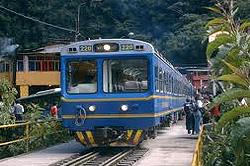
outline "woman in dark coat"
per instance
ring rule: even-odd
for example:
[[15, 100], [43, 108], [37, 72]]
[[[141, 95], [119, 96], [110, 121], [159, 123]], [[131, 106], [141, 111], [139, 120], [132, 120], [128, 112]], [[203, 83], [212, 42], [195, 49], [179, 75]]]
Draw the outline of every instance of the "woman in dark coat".
[[191, 104], [189, 99], [186, 99], [186, 103], [182, 106], [184, 106], [184, 110], [186, 117], [186, 129], [188, 130], [188, 134], [191, 134], [191, 130], [194, 135], [194, 118], [192, 110], [193, 106], [192, 108], [192, 102]]

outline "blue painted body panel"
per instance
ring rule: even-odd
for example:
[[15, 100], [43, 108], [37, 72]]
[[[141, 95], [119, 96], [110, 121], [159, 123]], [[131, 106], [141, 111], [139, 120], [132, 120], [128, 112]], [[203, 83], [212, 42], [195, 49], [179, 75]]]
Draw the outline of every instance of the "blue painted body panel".
[[[161, 116], [167, 116], [165, 115], [161, 115], [157, 117], [138, 117], [130, 118], [132, 117], [122, 118], [94, 118], [95, 115], [114, 115], [121, 116], [125, 114], [129, 114], [141, 116], [148, 114], [152, 115], [180, 107], [184, 104], [185, 97], [175, 96], [171, 94], [164, 94], [157, 92], [155, 92], [154, 67], [155, 64], [161, 65], [163, 69], [171, 71], [170, 67], [165, 64], [157, 58], [154, 54], [150, 53], [146, 53], [142, 54], [128, 54], [116, 56], [117, 55], [98, 55], [84, 56], [74, 55], [76, 56], [64, 55], [61, 59], [61, 80], [62, 94], [63, 98], [70, 101], [63, 102], [62, 103], [62, 116], [72, 116], [76, 115], [77, 106], [82, 106], [86, 111], [87, 116], [91, 116], [93, 118], [88, 118], [84, 121], [83, 125], [79, 126], [75, 125], [75, 119], [68, 118], [63, 119], [63, 125], [71, 130], [78, 131], [94, 130], [94, 127], [118, 127], [116, 126], [124, 127], [124, 129], [148, 129], [151, 127], [159, 125]], [[104, 93], [102, 90], [103, 81], [102, 83], [102, 64], [104, 59], [108, 59], [113, 58], [117, 59], [122, 58], [141, 58], [143, 57], [149, 59], [149, 90], [144, 93], [119, 93], [113, 94], [109, 93]], [[98, 90], [96, 94], [77, 94], [71, 95], [66, 92], [66, 62], [70, 59], [79, 59], [97, 59], [98, 71]], [[124, 98], [124, 101], [106, 101], [72, 102], [69, 100], [85, 99], [117, 99], [117, 98], [121, 99]], [[157, 99], [159, 98], [147, 99], [151, 95], [166, 96], [171, 98]], [[128, 111], [124, 112], [119, 108], [124, 104], [128, 105]], [[92, 105], [96, 105], [96, 111], [92, 112], [88, 111], [88, 107]], [[135, 101], [126, 101], [127, 97], [128, 99], [135, 98]], [[145, 101], [137, 100], [138, 99], [145, 98]]]

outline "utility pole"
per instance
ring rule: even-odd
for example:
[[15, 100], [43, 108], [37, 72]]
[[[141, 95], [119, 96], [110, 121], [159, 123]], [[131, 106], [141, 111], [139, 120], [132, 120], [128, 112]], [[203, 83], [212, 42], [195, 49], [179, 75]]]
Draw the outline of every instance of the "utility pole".
[[[87, 3], [87, 1], [83, 2], [78, 5], [77, 12], [76, 26], [75, 35], [75, 42], [79, 41], [78, 40], [79, 35], [80, 37], [80, 12], [81, 6], [88, 4]], [[102, 0], [92, 0], [89, 2], [102, 2]]]
[[75, 42], [79, 41], [78, 40], [79, 35], [80, 36], [79, 26], [80, 20], [80, 10], [81, 6], [86, 4], [86, 2], [84, 2], [78, 5], [78, 9], [77, 12], [78, 10], [77, 15], [76, 23], [75, 38]]

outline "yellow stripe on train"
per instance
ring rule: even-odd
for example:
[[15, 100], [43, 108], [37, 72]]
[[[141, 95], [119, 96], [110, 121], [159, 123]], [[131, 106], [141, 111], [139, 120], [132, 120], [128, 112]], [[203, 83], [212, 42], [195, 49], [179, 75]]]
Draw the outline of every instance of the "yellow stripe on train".
[[114, 101], [145, 101], [153, 99], [185, 99], [185, 97], [179, 97], [165, 96], [151, 95], [151, 96], [143, 98], [111, 98], [95, 99], [67, 99], [63, 97], [61, 97], [62, 101], [67, 102], [97, 102]]

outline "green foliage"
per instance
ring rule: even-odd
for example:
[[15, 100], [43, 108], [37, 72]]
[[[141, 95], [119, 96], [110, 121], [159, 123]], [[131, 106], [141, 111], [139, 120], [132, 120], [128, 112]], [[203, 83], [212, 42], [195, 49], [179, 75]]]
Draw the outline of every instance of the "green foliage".
[[31, 126], [30, 131], [31, 129], [30, 135], [31, 139], [29, 141], [30, 147], [31, 149], [35, 149], [47, 147], [50, 145], [56, 144], [57, 143], [66, 141], [70, 139], [72, 139], [71, 138], [69, 133], [70, 132], [63, 128], [61, 123], [56, 121], [47, 121], [49, 122], [41, 123], [35, 123], [35, 124]]
[[217, 130], [221, 131], [220, 130], [224, 127], [227, 126], [231, 126], [233, 124], [238, 120], [243, 117], [249, 116], [250, 118], [250, 109], [248, 106], [247, 108], [241, 107], [236, 107], [229, 111], [224, 114], [219, 121], [217, 127], [216, 125]]
[[40, 119], [40, 120], [46, 118], [42, 116], [44, 110], [45, 109], [40, 106], [38, 105], [40, 104], [29, 103], [31, 104], [25, 104], [25, 108], [26, 112], [25, 115], [25, 119], [27, 119], [31, 122], [34, 122]]
[[231, 89], [227, 91], [226, 92], [221, 94], [217, 96], [213, 100], [213, 104], [223, 104], [221, 103], [232, 101], [241, 99], [245, 97], [246, 98], [250, 98], [250, 90], [240, 89]]
[[229, 74], [227, 75], [223, 75], [217, 78], [216, 80], [225, 81], [241, 85], [247, 87], [249, 86], [249, 83], [244, 80], [244, 79], [239, 76], [235, 74]]
[[[43, 117], [42, 114], [44, 110], [40, 105], [40, 104], [45, 102], [40, 101], [39, 104], [35, 104], [31, 103], [25, 104], [25, 119], [31, 123], [29, 129], [29, 149], [32, 150], [46, 147], [54, 144], [63, 142], [67, 141], [72, 138], [70, 134], [67, 130], [63, 128], [61, 121], [54, 121], [47, 117]], [[12, 87], [8, 81], [2, 80], [0, 83], [0, 90], [1, 98], [4, 103], [0, 113], [0, 117], [1, 123], [0, 125], [14, 123], [15, 121], [14, 115], [9, 111], [11, 106], [15, 100], [16, 90]], [[4, 128], [0, 129], [0, 141], [1, 143], [15, 140], [24, 138], [25, 134], [25, 126], [17, 126], [19, 127]], [[26, 144], [25, 140], [20, 142], [4, 146], [0, 146], [0, 159], [7, 157], [12, 156], [26, 152]]]
[[224, 60], [221, 61], [234, 73], [230, 74], [225, 74], [217, 78], [217, 80], [219, 80], [233, 83], [237, 85], [238, 84], [244, 86], [247, 90], [250, 86], [250, 61], [242, 61], [238, 69], [236, 66], [235, 66], [229, 63]]
[[[216, 8], [207, 8], [210, 10], [220, 15], [220, 17], [211, 21], [206, 26], [212, 28], [211, 32], [225, 31], [222, 35], [218, 36], [216, 40], [210, 43], [207, 48], [207, 56], [215, 59], [209, 59], [212, 63], [214, 77], [217, 76], [216, 80], [222, 81], [226, 91], [214, 99], [211, 108], [215, 104], [219, 104], [224, 107], [221, 113], [221, 118], [217, 124], [214, 124], [213, 128], [205, 128], [203, 144], [203, 166], [248, 166], [250, 162], [249, 158], [250, 150], [250, 107], [241, 107], [240, 104], [241, 99], [249, 100], [250, 98], [250, 53], [250, 35], [246, 31], [250, 24], [246, 22], [235, 21], [235, 17], [239, 8], [235, 6], [234, 0], [224, 1], [215, 0], [216, 4]], [[237, 3], [241, 4], [242, 0]]]
[[234, 155], [232, 147], [230, 146], [230, 142], [228, 137], [226, 136], [228, 135], [218, 134], [214, 131], [214, 126], [210, 126], [214, 124], [210, 124], [209, 126], [204, 126], [203, 143], [203, 147], [202, 152], [203, 152], [202, 156], [203, 166], [234, 166], [234, 163], [233, 165], [232, 160], [234, 160]]
[[[204, 7], [209, 10], [210, 10], [215, 13], [220, 14], [222, 14], [222, 11], [220, 9], [213, 7]], [[210, 25], [208, 24], [212, 22], [210, 22], [205, 26], [208, 27], [215, 24], [216, 24], [221, 22], [217, 22], [216, 20], [216, 22]], [[219, 19], [220, 20], [223, 18], [216, 18], [217, 21]]]
[[207, 47], [206, 53], [209, 58], [210, 58], [215, 50], [219, 49], [220, 46], [225, 45], [231, 43], [233, 43], [234, 39], [235, 41], [234, 37], [224, 34], [219, 36], [214, 40], [215, 41], [209, 43]]
[[[235, 165], [238, 166], [238, 165], [241, 166], [241, 165], [248, 166], [250, 165], [250, 160], [249, 156], [246, 155], [249, 154], [250, 154], [250, 117], [245, 117], [247, 118], [243, 118], [236, 122], [236, 124], [233, 128], [231, 134], [231, 138], [232, 146], [234, 150], [235, 158]], [[250, 112], [249, 109], [248, 111]]]
[[15, 122], [15, 120], [12, 113], [10, 112], [10, 108], [11, 106], [14, 102], [16, 98], [15, 95], [16, 97], [17, 92], [15, 88], [11, 86], [11, 85], [7, 80], [3, 79], [4, 80], [0, 80], [0, 94], [1, 98], [0, 101], [2, 101], [2, 108], [0, 108], [1, 113], [0, 114], [0, 125], [3, 124], [10, 124]]

